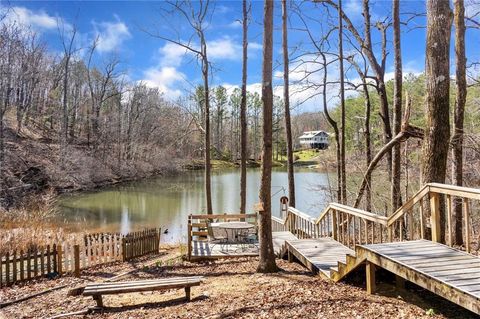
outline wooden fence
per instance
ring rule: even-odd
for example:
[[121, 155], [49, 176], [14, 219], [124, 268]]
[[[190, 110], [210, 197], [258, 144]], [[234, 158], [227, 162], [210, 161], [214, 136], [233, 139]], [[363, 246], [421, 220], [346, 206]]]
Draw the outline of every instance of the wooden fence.
[[124, 235], [117, 233], [108, 233], [88, 234], [78, 241], [70, 240], [25, 252], [12, 252], [0, 257], [0, 287], [7, 286], [24, 281], [41, 278], [47, 276], [55, 277], [64, 273], [72, 273], [80, 277], [80, 271], [89, 267], [117, 261], [127, 261], [151, 253], [158, 253], [161, 229], [146, 229], [145, 230]]
[[145, 230], [131, 233], [125, 236], [122, 241], [122, 255], [124, 262], [132, 259], [138, 257], [154, 252], [158, 252], [160, 239], [160, 229], [147, 229]]
[[11, 254], [7, 253], [6, 256], [0, 259], [0, 287], [11, 285], [11, 284], [39, 278], [58, 272], [58, 256], [59, 256], [57, 247], [54, 243], [52, 247], [48, 246], [44, 248], [40, 248], [32, 250], [26, 252], [22, 251], [19, 252], [15, 251]]

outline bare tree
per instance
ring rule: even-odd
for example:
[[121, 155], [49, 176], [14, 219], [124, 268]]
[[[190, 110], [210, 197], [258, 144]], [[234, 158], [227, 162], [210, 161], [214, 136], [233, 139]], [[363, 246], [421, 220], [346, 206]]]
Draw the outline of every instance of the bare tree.
[[177, 31], [177, 40], [158, 33], [146, 32], [155, 37], [177, 45], [194, 54], [200, 62], [203, 82], [204, 98], [204, 125], [203, 129], [204, 133], [205, 189], [207, 214], [213, 214], [212, 204], [211, 183], [211, 158], [210, 153], [211, 149], [210, 128], [210, 93], [209, 84], [210, 68], [211, 68], [207, 53], [207, 45], [205, 35], [205, 31], [208, 25], [208, 20], [212, 13], [209, 0], [200, 0], [196, 2], [189, 0], [185, 1], [166, 2], [172, 9], [171, 14], [178, 13], [187, 23], [193, 30], [200, 45], [196, 45], [190, 41], [185, 42], [181, 40]]
[[287, 172], [288, 176], [289, 198], [289, 205], [295, 208], [295, 196], [294, 165], [291, 125], [290, 110], [289, 87], [289, 59], [288, 42], [287, 25], [288, 21], [287, 4], [287, 0], [282, 0], [282, 36], [283, 56], [284, 72], [283, 76], [284, 80], [284, 104], [285, 112], [284, 116], [285, 122], [285, 127], [287, 150]]
[[90, 144], [90, 128], [93, 134], [98, 143], [99, 133], [100, 111], [103, 105], [106, 101], [119, 93], [115, 88], [114, 82], [119, 75], [117, 72], [117, 68], [119, 64], [119, 60], [114, 56], [105, 63], [103, 73], [93, 67], [93, 56], [99, 42], [99, 38], [97, 36], [93, 41], [90, 47], [89, 52], [87, 66], [87, 76], [91, 102], [91, 110], [87, 113], [89, 114], [88, 123], [88, 129], [87, 133], [88, 137], [88, 141]]
[[241, 127], [241, 163], [240, 196], [241, 200], [240, 207], [240, 213], [244, 214], [246, 211], [246, 182], [247, 176], [246, 172], [247, 156], [248, 152], [247, 147], [247, 135], [248, 131], [247, 124], [247, 62], [248, 40], [248, 18], [250, 7], [247, 8], [247, 0], [243, 0], [242, 4], [243, 18], [242, 22], [243, 32], [243, 51], [242, 53], [243, 57], [242, 62], [242, 84], [240, 117]]
[[[463, 186], [463, 151], [464, 117], [465, 107], [467, 92], [466, 69], [465, 36], [465, 8], [463, 0], [454, 0], [454, 14], [455, 36], [456, 92], [456, 100], [454, 112], [454, 126], [452, 139], [451, 141], [453, 157], [452, 168], [453, 185]], [[463, 244], [462, 227], [462, 202], [460, 198], [455, 198], [453, 203], [454, 207], [455, 221], [455, 243], [459, 245]]]
[[[383, 136], [384, 144], [388, 143], [392, 137], [392, 133], [390, 121], [389, 106], [385, 81], [385, 68], [387, 56], [387, 49], [386, 51], [387, 40], [386, 36], [388, 25], [382, 22], [377, 22], [375, 25], [380, 33], [381, 41], [381, 54], [379, 58], [376, 57], [372, 44], [371, 25], [371, 20], [369, 0], [363, 0], [363, 17], [364, 33], [363, 37], [352, 21], [343, 10], [339, 10], [339, 5], [332, 0], [315, 0], [315, 2], [325, 3], [337, 10], [342, 17], [346, 27], [356, 40], [359, 46], [367, 58], [371, 67], [372, 71], [375, 75], [376, 89], [380, 99], [380, 113], [383, 125]], [[392, 154], [391, 150], [387, 152], [387, 163], [389, 175], [392, 171]]]
[[68, 99], [69, 77], [69, 73], [70, 63], [73, 56], [77, 50], [74, 46], [77, 30], [74, 24], [68, 34], [66, 28], [68, 28], [62, 20], [62, 22], [58, 21], [57, 24], [60, 36], [62, 41], [63, 51], [63, 99], [62, 104], [63, 118], [61, 134], [61, 161], [63, 166], [65, 164], [66, 150], [68, 142]]
[[[423, 152], [422, 183], [436, 182], [445, 183], [449, 144], [450, 134], [449, 111], [450, 75], [450, 33], [452, 21], [452, 13], [448, 1], [427, 0], [427, 34], [426, 57], [426, 125]], [[440, 241], [444, 243], [445, 233], [445, 210], [443, 206], [440, 215]]]
[[346, 170], [345, 155], [346, 157], [345, 140], [346, 117], [345, 104], [344, 69], [343, 58], [343, 37], [342, 0], [338, 0], [338, 5], [338, 49], [339, 61], [340, 99], [341, 119], [340, 142], [340, 151], [341, 159], [340, 157], [341, 177], [341, 202], [346, 205], [347, 202], [346, 179]]
[[[393, 0], [392, 4], [393, 10], [393, 36], [394, 58], [394, 89], [393, 112], [393, 133], [395, 137], [400, 131], [401, 127], [402, 105], [402, 59], [401, 55], [400, 12], [399, 8], [400, 4], [400, 0]], [[393, 147], [392, 162], [391, 200], [392, 211], [394, 211], [401, 206], [401, 192], [400, 188], [401, 176], [401, 144], [398, 144]]]
[[269, 0], [264, 0], [264, 23], [263, 46], [262, 88], [263, 116], [263, 144], [262, 157], [261, 180], [260, 192], [259, 197], [263, 207], [260, 211], [259, 222], [259, 231], [260, 243], [259, 256], [260, 258], [257, 272], [269, 273], [278, 271], [275, 258], [272, 239], [271, 204], [271, 181], [272, 159], [272, 140], [273, 98], [272, 75], [273, 71], [272, 67], [273, 45], [273, 14], [274, 2]]

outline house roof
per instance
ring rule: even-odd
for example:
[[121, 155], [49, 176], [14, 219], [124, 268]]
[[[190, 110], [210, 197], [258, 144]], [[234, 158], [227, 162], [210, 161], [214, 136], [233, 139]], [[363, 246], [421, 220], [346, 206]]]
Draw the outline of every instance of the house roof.
[[298, 138], [302, 139], [307, 138], [311, 138], [315, 136], [317, 136], [323, 133], [324, 134], [328, 135], [328, 133], [324, 131], [318, 130], [320, 131], [305, 131], [303, 135]]

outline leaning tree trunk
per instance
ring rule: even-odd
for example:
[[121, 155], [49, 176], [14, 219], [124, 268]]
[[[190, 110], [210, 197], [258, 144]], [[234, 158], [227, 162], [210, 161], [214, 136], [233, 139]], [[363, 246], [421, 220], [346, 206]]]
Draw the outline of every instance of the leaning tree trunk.
[[[346, 179], [346, 168], [345, 151], [346, 153], [345, 144], [346, 115], [345, 108], [344, 78], [343, 53], [343, 23], [342, 14], [338, 14], [338, 26], [339, 30], [338, 37], [339, 42], [338, 46], [339, 54], [339, 66], [340, 88], [340, 99], [341, 113], [340, 150], [341, 159], [340, 163], [341, 171], [341, 200], [342, 204], [347, 204]], [[342, 1], [338, 0], [339, 12], [342, 12]]]
[[247, 143], [247, 87], [246, 89], [247, 81], [247, 60], [248, 38], [248, 21], [247, 0], [243, 0], [243, 53], [242, 76], [241, 108], [240, 112], [241, 130], [241, 162], [240, 195], [241, 199], [240, 208], [240, 212], [245, 215], [246, 209], [246, 179]]
[[[454, 20], [455, 28], [456, 82], [456, 106], [454, 112], [454, 134], [451, 141], [453, 156], [452, 173], [453, 185], [463, 186], [463, 139], [464, 115], [467, 91], [466, 72], [465, 34], [465, 9], [463, 0], [454, 0]], [[455, 198], [453, 207], [455, 216], [455, 243], [459, 245], [463, 244], [462, 228], [462, 202], [460, 198]]]
[[259, 222], [259, 229], [260, 245], [259, 256], [260, 258], [257, 272], [274, 272], [278, 270], [276, 265], [272, 239], [271, 210], [271, 181], [272, 159], [272, 128], [273, 106], [272, 69], [273, 41], [273, 12], [274, 2], [270, 0], [264, 0], [264, 28], [263, 51], [262, 84], [263, 120], [263, 140], [262, 161], [261, 184], [259, 197], [263, 207], [260, 211]]
[[288, 45], [287, 22], [287, 7], [286, 0], [282, 0], [282, 38], [283, 52], [284, 74], [284, 98], [285, 116], [284, 114], [285, 122], [286, 139], [287, 149], [287, 172], [288, 176], [289, 198], [289, 205], [295, 208], [295, 196], [294, 165], [292, 138], [289, 97], [289, 66]]
[[[452, 13], [448, 1], [427, 0], [427, 34], [426, 57], [426, 125], [423, 152], [422, 183], [436, 182], [445, 183], [449, 142], [450, 134], [449, 113], [450, 65], [449, 63], [450, 51], [450, 34], [452, 19]], [[440, 235], [438, 239], [442, 242], [445, 242], [445, 209], [444, 205], [440, 205]]]
[[[402, 60], [401, 56], [400, 21], [399, 7], [400, 5], [399, 0], [393, 0], [393, 35], [394, 57], [394, 89], [393, 112], [393, 133], [395, 137], [399, 133], [401, 128], [402, 104]], [[393, 147], [392, 162], [391, 200], [392, 212], [396, 211], [401, 205], [400, 195], [401, 193], [400, 189], [401, 185], [401, 144], [398, 144]]]

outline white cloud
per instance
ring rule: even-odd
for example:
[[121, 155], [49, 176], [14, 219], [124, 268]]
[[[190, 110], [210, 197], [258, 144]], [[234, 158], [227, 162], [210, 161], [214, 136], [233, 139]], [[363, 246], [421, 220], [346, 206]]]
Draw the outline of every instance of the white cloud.
[[182, 95], [182, 91], [174, 87], [184, 80], [185, 76], [184, 74], [180, 72], [174, 67], [160, 66], [161, 67], [147, 69], [144, 73], [144, 79], [140, 82], [144, 82], [147, 86], [151, 87], [155, 87], [159, 89], [168, 98], [172, 99], [176, 99]]
[[230, 28], [236, 29], [238, 28], [242, 28], [242, 22], [240, 20], [236, 20], [227, 25]]
[[99, 40], [97, 48], [99, 52], [109, 52], [119, 48], [123, 42], [131, 37], [131, 35], [126, 24], [120, 20], [117, 16], [115, 16], [116, 20], [115, 22], [106, 22], [94, 23], [95, 30]]
[[14, 6], [9, 10], [5, 19], [5, 23], [14, 23], [25, 26], [30, 27], [38, 31], [43, 30], [49, 30], [57, 28], [57, 18], [48, 14], [44, 10], [37, 11], [33, 11], [28, 9], [24, 7]]
[[213, 59], [236, 60], [241, 57], [242, 47], [239, 43], [234, 42], [230, 37], [224, 37], [219, 39], [210, 41], [207, 42], [207, 54]]
[[165, 66], [173, 66], [178, 67], [181, 63], [183, 58], [189, 51], [181, 46], [178, 45], [170, 42], [167, 42], [164, 46], [159, 49], [159, 52], [161, 56], [161, 59], [160, 63]]
[[349, 0], [351, 1], [347, 1], [344, 5], [343, 8], [348, 17], [352, 20], [360, 19], [362, 16], [362, 5], [360, 1], [361, 0]]

